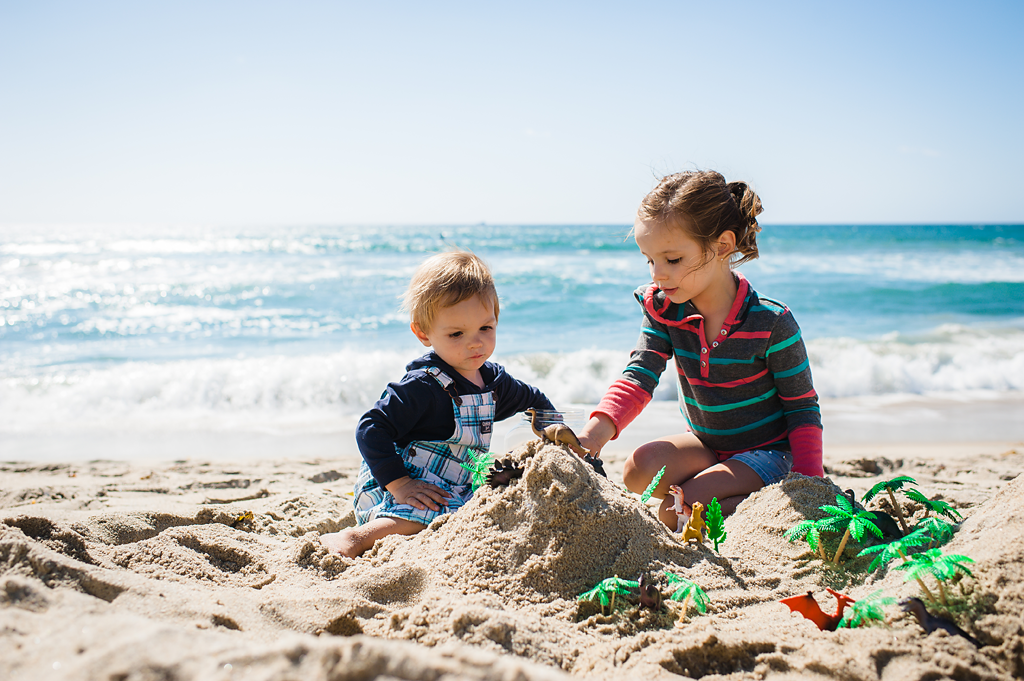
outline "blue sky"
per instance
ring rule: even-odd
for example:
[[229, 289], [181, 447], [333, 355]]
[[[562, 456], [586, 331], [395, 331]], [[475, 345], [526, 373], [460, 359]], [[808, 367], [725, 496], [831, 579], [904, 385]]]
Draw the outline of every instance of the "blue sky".
[[767, 223], [1023, 222], [1024, 120], [1024, 2], [713, 3], [709, 2], [292, 2], [0, 2], [0, 225], [90, 223], [190, 225], [552, 223], [626, 223], [657, 176], [680, 169], [709, 167], [753, 184], [763, 199]]

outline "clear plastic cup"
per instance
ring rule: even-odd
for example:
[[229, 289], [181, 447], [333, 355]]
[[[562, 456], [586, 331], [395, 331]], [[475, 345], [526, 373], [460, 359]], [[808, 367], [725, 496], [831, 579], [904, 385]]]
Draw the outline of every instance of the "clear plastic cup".
[[[571, 428], [575, 433], [579, 434], [586, 423], [586, 417], [582, 410], [568, 409], [570, 410], [558, 411], [546, 410], [537, 412], [537, 422], [539, 430], [554, 423], [563, 423]], [[530, 414], [524, 412], [519, 422], [506, 434], [504, 444], [504, 452], [508, 453], [522, 444], [537, 437], [532, 430]]]

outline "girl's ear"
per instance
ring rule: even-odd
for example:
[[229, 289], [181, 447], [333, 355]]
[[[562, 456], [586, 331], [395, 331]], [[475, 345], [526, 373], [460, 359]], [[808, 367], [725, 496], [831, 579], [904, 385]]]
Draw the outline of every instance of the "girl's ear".
[[721, 234], [715, 245], [716, 257], [721, 260], [726, 258], [736, 250], [736, 236], [733, 231], [727, 230]]
[[416, 337], [423, 345], [427, 347], [431, 347], [432, 343], [426, 334], [416, 322], [411, 322], [410, 327], [411, 330]]

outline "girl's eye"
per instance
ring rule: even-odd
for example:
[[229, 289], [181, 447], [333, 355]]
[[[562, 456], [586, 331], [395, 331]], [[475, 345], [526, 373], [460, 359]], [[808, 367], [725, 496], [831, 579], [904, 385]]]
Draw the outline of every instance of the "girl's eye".
[[673, 258], [667, 259], [668, 264], [674, 264], [672, 265], [679, 264], [682, 260], [681, 256], [680, 258], [676, 258], [672, 259]]

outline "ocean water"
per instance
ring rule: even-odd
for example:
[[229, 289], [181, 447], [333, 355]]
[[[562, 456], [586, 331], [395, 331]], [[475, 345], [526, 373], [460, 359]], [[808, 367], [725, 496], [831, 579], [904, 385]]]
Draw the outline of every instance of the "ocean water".
[[[502, 304], [496, 358], [516, 376], [540, 386], [559, 405], [595, 403], [620, 372], [638, 333], [639, 309], [630, 292], [648, 280], [647, 268], [625, 226], [477, 226], [457, 227], [312, 227], [253, 230], [85, 227], [0, 229], [0, 434], [69, 427], [230, 429], [323, 428], [360, 414], [378, 397], [385, 383], [402, 375], [404, 363], [425, 350], [412, 336], [398, 299], [415, 268], [428, 254], [457, 245], [485, 257], [494, 272]], [[760, 236], [761, 258], [739, 268], [762, 294], [787, 302], [803, 328], [818, 392], [825, 398], [856, 397], [886, 400], [903, 395], [979, 398], [1024, 393], [1024, 225], [913, 226], [765, 226]], [[673, 382], [665, 381], [655, 398], [675, 399]]]

